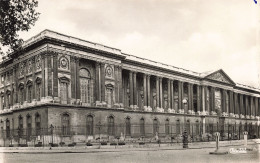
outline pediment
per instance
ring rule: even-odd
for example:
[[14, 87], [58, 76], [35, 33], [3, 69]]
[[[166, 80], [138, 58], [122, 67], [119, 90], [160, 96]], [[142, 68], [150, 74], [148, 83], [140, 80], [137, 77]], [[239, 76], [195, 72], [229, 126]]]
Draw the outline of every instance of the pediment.
[[224, 83], [232, 85], [236, 85], [235, 84], [229, 76], [221, 69], [219, 70], [209, 74], [203, 78], [208, 79]]

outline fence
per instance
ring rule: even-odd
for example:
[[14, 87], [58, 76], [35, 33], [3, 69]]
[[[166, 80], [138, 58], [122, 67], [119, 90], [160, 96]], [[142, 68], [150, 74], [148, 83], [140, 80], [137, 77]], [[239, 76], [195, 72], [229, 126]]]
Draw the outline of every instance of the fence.
[[188, 134], [188, 138], [189, 142], [214, 141], [215, 139], [215, 132], [220, 132], [220, 140], [236, 140], [243, 139], [243, 132], [248, 130], [248, 139], [259, 138], [260, 134], [259, 133], [260, 129], [259, 126], [220, 125], [206, 124], [204, 130], [202, 124], [196, 123], [198, 124], [188, 124], [184, 125], [172, 124], [166, 124], [162, 125], [156, 124], [123, 124], [119, 125], [109, 124], [103, 124], [80, 126], [65, 126], [59, 127], [50, 125], [48, 128], [32, 128], [22, 129], [24, 128], [0, 130], [0, 146], [42, 146], [51, 144], [64, 144], [77, 142], [78, 143], [84, 143], [90, 141], [98, 144], [100, 141], [111, 142], [118, 140], [122, 140], [126, 143], [137, 143], [141, 141], [147, 143], [156, 143], [159, 138], [161, 143], [178, 143], [182, 142], [182, 135], [185, 129]]

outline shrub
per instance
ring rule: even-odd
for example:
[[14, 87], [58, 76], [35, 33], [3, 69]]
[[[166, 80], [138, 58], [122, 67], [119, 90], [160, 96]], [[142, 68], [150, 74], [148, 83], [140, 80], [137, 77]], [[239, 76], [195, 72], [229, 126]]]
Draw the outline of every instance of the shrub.
[[54, 143], [49, 143], [51, 147], [58, 147], [58, 144]]
[[69, 146], [67, 147], [72, 147], [76, 146], [72, 143], [67, 145]]
[[101, 145], [107, 145], [107, 142], [103, 141], [102, 140]]
[[17, 146], [22, 147], [28, 147], [28, 145], [26, 144], [20, 144]]
[[89, 142], [88, 143], [87, 141], [86, 146], [93, 146], [93, 144]]
[[115, 142], [111, 142], [110, 145], [117, 145], [117, 143]]
[[9, 147], [14, 147], [14, 145], [9, 145]]
[[139, 142], [139, 145], [145, 145], [145, 142]]
[[61, 146], [65, 145], [65, 142], [61, 142], [59, 143], [60, 145]]
[[125, 145], [125, 142], [119, 142], [118, 145]]

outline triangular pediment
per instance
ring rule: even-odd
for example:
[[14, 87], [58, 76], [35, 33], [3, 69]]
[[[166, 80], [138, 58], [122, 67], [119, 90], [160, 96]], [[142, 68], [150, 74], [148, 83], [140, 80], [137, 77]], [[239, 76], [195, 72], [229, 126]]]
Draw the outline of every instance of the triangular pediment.
[[204, 77], [206, 79], [208, 79], [224, 83], [232, 85], [236, 85], [235, 84], [229, 76], [221, 69], [219, 70], [218, 70], [209, 74]]

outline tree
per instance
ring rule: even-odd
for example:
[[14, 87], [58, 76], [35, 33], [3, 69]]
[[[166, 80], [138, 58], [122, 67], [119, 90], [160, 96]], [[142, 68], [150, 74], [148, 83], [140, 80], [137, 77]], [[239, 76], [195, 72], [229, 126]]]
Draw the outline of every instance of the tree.
[[[11, 52], [20, 50], [23, 40], [19, 37], [18, 32], [21, 31], [27, 31], [29, 30], [31, 26], [33, 26], [38, 19], [40, 13], [36, 12], [35, 8], [39, 5], [37, 0], [0, 0], [0, 42], [2, 46], [6, 46], [9, 48], [8, 52], [10, 53]], [[4, 55], [3, 51], [0, 46], [0, 55]]]

